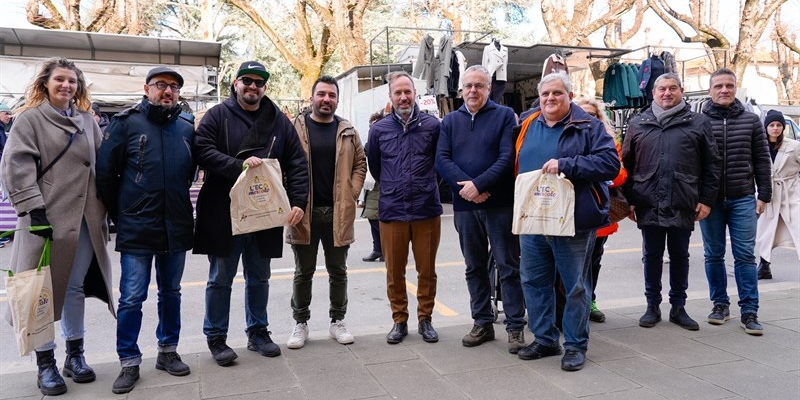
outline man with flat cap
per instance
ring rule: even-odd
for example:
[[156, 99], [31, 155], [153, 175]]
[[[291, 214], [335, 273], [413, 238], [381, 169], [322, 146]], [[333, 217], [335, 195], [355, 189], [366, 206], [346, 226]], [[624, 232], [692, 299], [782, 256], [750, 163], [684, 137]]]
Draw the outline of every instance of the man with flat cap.
[[230, 365], [238, 356], [226, 343], [229, 325], [231, 289], [241, 258], [245, 281], [245, 305], [247, 348], [269, 358], [281, 355], [280, 347], [272, 341], [267, 312], [271, 258], [281, 258], [283, 247], [283, 226], [236, 236], [232, 235], [230, 212], [230, 190], [245, 166], [255, 167], [262, 164], [264, 157], [277, 159], [282, 170], [284, 183], [291, 207], [287, 224], [293, 226], [302, 220], [308, 199], [309, 184], [306, 157], [295, 128], [274, 102], [264, 95], [270, 74], [260, 62], [250, 61], [241, 64], [233, 83], [230, 98], [208, 110], [198, 127], [195, 139], [195, 152], [199, 166], [205, 171], [205, 181], [197, 200], [197, 218], [194, 242], [194, 253], [208, 255], [210, 266], [206, 292], [206, 308], [203, 330], [214, 360], [221, 366]]
[[121, 255], [120, 295], [117, 314], [117, 350], [122, 369], [112, 388], [113, 394], [130, 393], [138, 379], [142, 355], [137, 343], [142, 321], [142, 305], [147, 297], [153, 262], [155, 260], [155, 279], [158, 289], [158, 327], [156, 331], [159, 351], [155, 367], [176, 376], [186, 376], [191, 372], [176, 351], [181, 327], [181, 302], [180, 283], [184, 268], [186, 251], [192, 248], [193, 214], [189, 191], [195, 167], [191, 147], [194, 136], [193, 116], [181, 112], [178, 102], [184, 79], [178, 72], [166, 67], [156, 67], [147, 74], [142, 102], [115, 115], [105, 131], [96, 166], [98, 193], [117, 229], [116, 249]]

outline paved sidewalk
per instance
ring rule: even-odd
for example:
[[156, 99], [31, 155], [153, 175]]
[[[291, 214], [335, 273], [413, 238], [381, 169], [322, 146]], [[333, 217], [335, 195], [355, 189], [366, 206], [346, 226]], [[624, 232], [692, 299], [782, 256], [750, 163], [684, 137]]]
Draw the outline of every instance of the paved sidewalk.
[[[313, 332], [305, 347], [299, 350], [286, 350], [284, 336], [275, 336], [284, 351], [280, 357], [265, 358], [242, 347], [235, 348], [240, 357], [232, 367], [218, 367], [205, 350], [182, 355], [193, 370], [187, 377], [174, 377], [155, 369], [153, 354], [142, 363], [141, 377], [135, 389], [126, 395], [112, 395], [110, 388], [120, 369], [117, 362], [94, 365], [98, 376], [96, 382], [78, 385], [67, 379], [69, 390], [61, 399], [398, 399], [581, 399], [638, 400], [661, 399], [796, 399], [800, 390], [800, 288], [790, 283], [787, 288], [762, 293], [760, 319], [766, 331], [762, 337], [746, 335], [740, 326], [735, 299], [730, 322], [722, 326], [711, 326], [704, 321], [709, 309], [708, 300], [690, 300], [687, 306], [688, 313], [700, 322], [701, 330], [694, 332], [686, 331], [665, 320], [652, 329], [638, 328], [637, 321], [644, 308], [638, 305], [606, 310], [607, 322], [600, 324], [593, 323], [587, 364], [581, 372], [560, 371], [560, 356], [534, 361], [523, 361], [507, 353], [505, 335], [500, 324], [495, 325], [499, 339], [474, 348], [462, 347], [460, 340], [471, 326], [452, 326], [439, 328], [440, 340], [436, 345], [423, 342], [412, 323], [409, 335], [401, 345], [387, 345], [383, 333], [357, 336], [354, 345], [343, 346], [328, 338], [326, 332]], [[33, 364], [29, 371], [0, 374], [0, 399], [33, 399], [42, 397], [36, 389]], [[530, 344], [531, 332], [525, 333]]]

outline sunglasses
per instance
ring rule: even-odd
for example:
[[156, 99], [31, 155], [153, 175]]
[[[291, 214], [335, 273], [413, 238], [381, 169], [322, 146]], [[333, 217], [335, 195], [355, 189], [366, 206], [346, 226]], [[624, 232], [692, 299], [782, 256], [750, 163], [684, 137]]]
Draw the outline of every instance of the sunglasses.
[[237, 79], [245, 85], [245, 86], [249, 86], [254, 83], [257, 88], [262, 88], [266, 85], [266, 80], [260, 79], [254, 79], [247, 77], [240, 77], [242, 78]]

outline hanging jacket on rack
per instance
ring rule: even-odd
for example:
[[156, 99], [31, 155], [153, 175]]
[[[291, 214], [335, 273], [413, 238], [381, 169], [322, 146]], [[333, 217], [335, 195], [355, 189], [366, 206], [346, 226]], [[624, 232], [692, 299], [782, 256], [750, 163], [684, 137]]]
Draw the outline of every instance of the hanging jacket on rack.
[[566, 60], [563, 56], [556, 54], [552, 54], [545, 60], [543, 69], [542, 76], [544, 76], [554, 72], [563, 71], [568, 73], [568, 66]]
[[451, 63], [453, 42], [450, 36], [445, 35], [440, 38], [438, 50], [433, 62], [433, 94], [438, 96], [441, 95], [448, 96], [448, 79], [451, 74]]
[[638, 81], [640, 90], [642, 90], [644, 96], [648, 104], [653, 101], [653, 96], [652, 92], [655, 80], [661, 75], [665, 73], [664, 62], [657, 55], [653, 54], [648, 59], [644, 60], [639, 71]]
[[499, 81], [507, 81], [508, 50], [507, 47], [500, 44], [498, 49], [495, 45], [496, 40], [494, 38], [491, 43], [484, 48], [482, 60], [482, 64], [489, 72], [492, 75]]
[[427, 83], [426, 88], [429, 88], [433, 86], [433, 77], [432, 73], [434, 58], [434, 38], [429, 34], [425, 34], [421, 41], [418, 56], [411, 75], [416, 78], [425, 80]]

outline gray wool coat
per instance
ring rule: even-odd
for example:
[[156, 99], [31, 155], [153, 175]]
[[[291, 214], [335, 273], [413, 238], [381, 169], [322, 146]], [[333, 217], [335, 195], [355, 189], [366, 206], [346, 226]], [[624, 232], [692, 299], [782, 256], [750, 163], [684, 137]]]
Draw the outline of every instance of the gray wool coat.
[[[18, 227], [24, 229], [30, 226], [29, 211], [44, 207], [49, 221], [53, 227], [53, 240], [51, 250], [51, 271], [53, 287], [55, 319], [60, 320], [68, 280], [78, 244], [81, 220], [85, 218], [94, 252], [94, 259], [84, 281], [84, 291], [87, 297], [96, 297], [107, 303], [109, 311], [115, 316], [115, 311], [111, 281], [111, 261], [106, 247], [109, 237], [105, 208], [96, 194], [95, 171], [96, 153], [100, 146], [102, 133], [89, 113], [78, 111], [73, 104], [71, 117], [63, 116], [47, 101], [38, 107], [26, 110], [16, 118], [4, 150], [0, 171], [11, 202], [19, 216]], [[25, 230], [16, 232], [12, 250], [11, 267], [16, 272], [36, 268], [45, 240]], [[73, 142], [66, 152], [42, 178], [37, 181], [37, 168], [44, 169], [66, 147], [71, 133], [76, 133]]]

